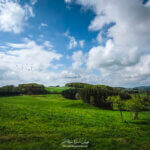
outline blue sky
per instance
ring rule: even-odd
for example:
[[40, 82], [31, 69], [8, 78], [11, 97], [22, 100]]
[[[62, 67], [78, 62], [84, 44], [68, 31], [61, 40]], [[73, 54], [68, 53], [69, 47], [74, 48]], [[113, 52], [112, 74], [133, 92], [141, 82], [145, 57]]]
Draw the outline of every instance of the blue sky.
[[145, 85], [149, 85], [150, 81], [150, 48], [149, 44], [150, 36], [150, 31], [149, 27], [150, 23], [150, 4], [148, 0], [144, 1], [140, 0], [122, 0], [118, 2], [115, 0], [111, 0], [107, 2], [103, 0], [94, 0], [90, 1], [86, 0], [0, 0], [0, 60], [0, 86], [11, 84], [18, 85], [16, 84], [34, 82], [46, 85], [63, 85], [68, 82], [84, 82], [96, 84], [105, 84], [113, 86], [122, 86], [129, 87]]
[[[92, 32], [88, 32], [88, 24], [89, 26], [91, 20], [94, 16], [94, 14], [90, 11], [86, 12], [82, 10], [81, 11], [81, 6], [71, 6], [70, 5], [71, 9], [65, 8], [67, 7], [66, 3], [62, 0], [48, 0], [42, 1], [43, 0], [39, 1], [34, 5], [32, 9], [33, 9], [35, 16], [36, 17], [30, 18], [28, 20], [28, 24], [24, 29], [24, 31], [18, 34], [14, 34], [7, 32], [3, 32], [0, 34], [2, 41], [0, 42], [8, 42], [8, 41], [12, 42], [12, 40], [15, 42], [20, 42], [18, 41], [22, 39], [21, 38], [27, 37], [30, 35], [34, 36], [31, 38], [34, 40], [38, 40], [40, 35], [43, 35], [43, 40], [50, 40], [53, 44], [58, 49], [62, 52], [68, 47], [64, 45], [68, 43], [67, 39], [63, 38], [63, 33], [70, 31], [70, 34], [76, 37], [77, 40], [80, 40], [85, 39], [87, 42], [87, 47], [90, 47], [91, 40], [96, 36], [96, 34]], [[30, 5], [30, 1], [25, 1], [25, 0], [22, 2], [21, 0], [21, 4], [24, 5], [28, 2]], [[45, 24], [47, 26], [40, 27], [41, 24]]]

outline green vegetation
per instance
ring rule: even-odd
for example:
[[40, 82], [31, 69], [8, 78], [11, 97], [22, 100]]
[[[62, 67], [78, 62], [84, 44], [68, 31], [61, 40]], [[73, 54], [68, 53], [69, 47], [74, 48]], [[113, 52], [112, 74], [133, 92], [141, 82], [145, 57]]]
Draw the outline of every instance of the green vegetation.
[[115, 108], [120, 111], [121, 119], [122, 123], [123, 121], [123, 116], [122, 111], [124, 110], [128, 110], [130, 112], [131, 116], [132, 119], [134, 120], [138, 119], [138, 113], [144, 110], [149, 110], [148, 108], [150, 105], [150, 100], [148, 96], [144, 97], [139, 95], [133, 95], [129, 98], [131, 99], [124, 99], [120, 96], [119, 95], [117, 96], [111, 96], [107, 97], [107, 101], [110, 102], [112, 102], [113, 108], [113, 109]]
[[22, 94], [30, 95], [37, 94], [47, 94], [47, 90], [46, 92], [44, 85], [40, 85], [35, 83], [30, 83], [28, 84], [20, 84], [18, 87], [19, 92]]
[[94, 107], [87, 104], [81, 101], [82, 100], [71, 101], [62, 97], [61, 95], [57, 94], [53, 94], [49, 95], [41, 95], [1, 97], [0, 100], [0, 150], [57, 150], [74, 149], [72, 148], [63, 148], [62, 142], [67, 140], [74, 141], [89, 141], [88, 148], [90, 150], [100, 150], [98, 149], [107, 150], [150, 150], [150, 112], [148, 111], [141, 112], [139, 115], [139, 120], [130, 120], [130, 112], [124, 112], [124, 120], [126, 120], [126, 123], [120, 123], [119, 111], [105, 110]]
[[72, 83], [68, 83], [64, 86], [68, 87], [81, 88], [85, 88], [86, 86], [90, 86], [90, 84], [85, 83], [73, 82]]
[[123, 117], [123, 111], [125, 107], [125, 100], [124, 99], [120, 99], [122, 98], [118, 95], [119, 96], [111, 96], [107, 97], [107, 101], [110, 102], [112, 102], [113, 106], [113, 108], [115, 108], [120, 111], [121, 121], [124, 122]]
[[79, 98], [81, 96], [77, 96], [79, 95], [80, 89], [78, 88], [74, 88], [72, 89], [73, 88], [65, 90], [62, 92], [62, 96], [69, 99], [74, 99], [74, 100]]
[[5, 96], [18, 95], [20, 94], [18, 88], [13, 85], [8, 85], [10, 86], [6, 86], [0, 87], [0, 96]]
[[126, 108], [129, 112], [130, 110], [131, 116], [133, 120], [138, 119], [138, 113], [144, 110], [148, 110], [148, 106], [150, 105], [150, 100], [148, 96], [146, 97], [144, 97], [139, 95], [136, 95], [132, 96], [132, 98], [126, 102]]
[[0, 87], [0, 96], [4, 96], [19, 95], [23, 94], [26, 95], [41, 94], [47, 94], [48, 92], [46, 91], [44, 86], [42, 85], [41, 85], [34, 83], [30, 83], [28, 84], [22, 84], [18, 85], [18, 87], [13, 86], [15, 85], [11, 85]]
[[118, 89], [107, 86], [101, 85], [89, 85], [91, 86], [86, 86], [86, 87], [80, 90], [80, 96], [83, 101], [87, 103], [101, 108], [108, 109], [112, 109], [112, 104], [111, 100], [110, 102], [106, 100], [108, 96], [114, 96], [118, 95], [122, 98], [125, 99], [129, 99], [130, 97], [131, 96], [127, 93], [119, 90]]
[[54, 94], [58, 94], [62, 93], [62, 91], [69, 89], [71, 88], [69, 87], [64, 86], [62, 87], [46, 87], [45, 89], [49, 92]]

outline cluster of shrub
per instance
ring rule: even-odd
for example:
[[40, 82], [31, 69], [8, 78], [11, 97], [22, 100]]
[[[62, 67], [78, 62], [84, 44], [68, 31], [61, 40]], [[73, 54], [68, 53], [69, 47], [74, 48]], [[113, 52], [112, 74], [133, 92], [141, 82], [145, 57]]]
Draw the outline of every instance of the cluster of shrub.
[[95, 106], [106, 109], [112, 109], [112, 103], [107, 101], [108, 100], [106, 100], [108, 96], [114, 96], [119, 95], [124, 99], [129, 99], [130, 97], [131, 96], [127, 93], [111, 87], [102, 85], [92, 85], [94, 86], [90, 85], [92, 86], [88, 86], [80, 90], [79, 94], [82, 100], [87, 103], [92, 105]]
[[31, 83], [29, 84], [21, 84], [16, 87], [13, 85], [11, 85], [0, 87], [0, 96], [7, 96], [18, 95], [22, 94], [27, 95], [42, 94], [47, 94], [48, 92], [46, 91], [44, 86], [42, 85], [40, 85], [35, 83]]
[[0, 96], [6, 96], [19, 95], [19, 91], [18, 88], [13, 85], [10, 85], [6, 86], [0, 87]]
[[68, 83], [70, 84], [66, 84], [66, 86], [74, 87], [74, 89], [69, 89], [62, 92], [62, 95], [67, 98], [72, 99], [80, 99], [89, 104], [100, 108], [109, 109], [113, 109], [115, 108], [120, 111], [121, 117], [122, 122], [123, 120], [122, 110], [130, 111], [132, 119], [137, 119], [138, 117], [138, 112], [145, 110], [148, 110], [150, 105], [150, 95], [148, 92], [146, 96], [139, 96], [139, 92], [137, 97], [136, 92], [127, 92], [130, 90], [122, 90], [118, 88], [115, 88], [103, 85], [92, 85], [81, 83]]
[[67, 86], [74, 87], [74, 89], [69, 89], [62, 92], [62, 94], [65, 98], [74, 99], [81, 99], [85, 102], [92, 105], [102, 108], [108, 109], [112, 109], [112, 105], [111, 102], [106, 101], [106, 98], [109, 96], [119, 95], [123, 98], [125, 99], [129, 99], [130, 97], [130, 95], [126, 92], [124, 92], [116, 88], [108, 87], [110, 86], [98, 85], [93, 85], [81, 83], [69, 83], [65, 85]]
[[132, 94], [129, 99], [124, 99], [119, 96], [120, 95], [115, 96], [111, 96], [107, 97], [107, 101], [112, 103], [112, 104], [116, 109], [120, 111], [121, 121], [124, 122], [123, 117], [123, 111], [125, 110], [130, 112], [131, 116], [131, 117], [133, 120], [138, 119], [138, 113], [145, 110], [149, 110], [150, 104], [150, 96], [148, 92], [146, 96], [142, 96], [138, 94], [138, 95], [136, 94]]

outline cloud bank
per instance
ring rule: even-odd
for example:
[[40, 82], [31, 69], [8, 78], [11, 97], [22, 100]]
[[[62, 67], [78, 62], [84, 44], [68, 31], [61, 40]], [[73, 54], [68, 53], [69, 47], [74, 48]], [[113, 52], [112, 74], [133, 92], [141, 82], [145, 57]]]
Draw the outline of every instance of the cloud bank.
[[4, 51], [0, 51], [0, 61], [1, 59], [0, 68], [0, 79], [1, 85], [11, 84], [15, 84], [30, 82], [44, 83], [45, 84], [49, 82], [54, 73], [53, 73], [49, 70], [56, 69], [59, 67], [59, 63], [56, 62], [61, 59], [62, 55], [49, 48], [49, 46], [47, 49], [47, 44], [45, 48], [45, 43], [49, 43], [47, 42], [49, 41], [45, 41], [43, 45], [39, 45], [34, 41], [27, 39], [25, 39], [23, 43], [7, 43], [7, 47]]
[[103, 32], [103, 28], [107, 25], [111, 25], [108, 29], [106, 42], [104, 46], [100, 44], [90, 49], [88, 53], [87, 68], [91, 69], [95, 69], [99, 70], [102, 76], [108, 79], [106, 84], [115, 85], [128, 85], [132, 84], [145, 85], [149, 84], [150, 80], [150, 62], [149, 64], [150, 56], [150, 47], [149, 43], [150, 39], [150, 12], [149, 1], [144, 5], [141, 0], [108, 0], [110, 1], [102, 0], [73, 0], [66, 3], [73, 3], [81, 5], [86, 10], [90, 9], [94, 12], [96, 16], [91, 22], [91, 23], [88, 27], [89, 31], [98, 32], [97, 39], [99, 43], [103, 40], [101, 33]]

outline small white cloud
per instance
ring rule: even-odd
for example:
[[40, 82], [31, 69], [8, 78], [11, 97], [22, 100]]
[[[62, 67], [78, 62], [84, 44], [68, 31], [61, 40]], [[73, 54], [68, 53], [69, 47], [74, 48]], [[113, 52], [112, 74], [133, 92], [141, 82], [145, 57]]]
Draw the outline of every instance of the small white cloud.
[[44, 23], [42, 23], [39, 25], [39, 29], [41, 29], [43, 27], [48, 27], [48, 25]]
[[32, 5], [35, 5], [37, 2], [37, 0], [30, 0]]
[[29, 34], [28, 36], [29, 38], [33, 38], [33, 35]]
[[44, 46], [51, 49], [52, 47], [53, 49], [53, 46], [50, 41], [45, 41], [44, 44]]
[[99, 15], [95, 17], [94, 20], [93, 20], [88, 28], [90, 29], [88, 30], [96, 31], [100, 30], [103, 26], [110, 23], [111, 22], [113, 21], [108, 17], [103, 15]]
[[8, 47], [6, 46], [2, 46], [0, 45], [1, 50], [2, 49], [6, 49]]
[[28, 19], [28, 16], [34, 17], [36, 15], [34, 15], [32, 7], [30, 5], [26, 4], [24, 7], [25, 11], [26, 9], [26, 14], [25, 19]]
[[97, 40], [100, 44], [103, 43], [104, 40], [102, 36], [102, 32], [100, 32], [97, 37]]
[[85, 43], [85, 40], [80, 40], [79, 43], [80, 47], [83, 48]]
[[34, 14], [32, 10], [32, 7], [27, 4], [26, 5], [22, 7], [17, 1], [3, 1], [1, 0], [0, 3], [0, 31], [7, 32], [19, 33], [23, 31], [23, 29], [26, 24], [27, 19], [34, 16]]
[[75, 38], [75, 37], [69, 35], [69, 31], [68, 30], [65, 34], [64, 32], [64, 36], [68, 37], [70, 41], [68, 45], [68, 49], [72, 49], [76, 47], [77, 47], [78, 43]]
[[71, 3], [73, 1], [71, 0], [65, 0], [66, 3]]

